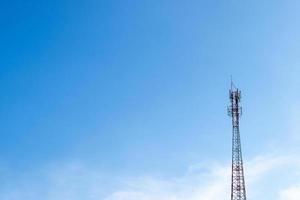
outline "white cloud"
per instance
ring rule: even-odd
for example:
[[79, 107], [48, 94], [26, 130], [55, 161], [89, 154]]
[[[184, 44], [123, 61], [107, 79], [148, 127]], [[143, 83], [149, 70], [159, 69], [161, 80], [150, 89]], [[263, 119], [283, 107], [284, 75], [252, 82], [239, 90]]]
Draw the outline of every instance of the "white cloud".
[[300, 186], [292, 186], [288, 188], [281, 191], [280, 194], [280, 200], [299, 200], [300, 198]]
[[[180, 178], [168, 180], [156, 178], [139, 178], [135, 180], [131, 180], [125, 185], [126, 189], [121, 189], [110, 194], [105, 200], [209, 200], [230, 199], [230, 166], [226, 165], [217, 166], [208, 164], [208, 166], [214, 166], [208, 170], [204, 170], [204, 174], [194, 166], [189, 169], [193, 169], [185, 176]], [[299, 187], [294, 187], [284, 188], [284, 184], [278, 182], [276, 186], [283, 187], [283, 189], [279, 189], [271, 184], [276, 180], [280, 180], [288, 175], [292, 176], [296, 174], [297, 169], [300, 169], [298, 162], [293, 156], [260, 156], [245, 164], [246, 178], [246, 183], [248, 191], [248, 199], [270, 199], [275, 194], [279, 194], [275, 199], [284, 200], [291, 200], [298, 199], [300, 192]], [[285, 168], [291, 169], [285, 172]], [[202, 170], [203, 165], [200, 165]], [[270, 185], [264, 185], [270, 183]]]
[[[55, 165], [39, 172], [32, 173], [9, 183], [6, 187], [0, 188], [0, 200], [21, 200], [25, 199], [34, 200], [136, 200], [211, 200], [230, 199], [230, 164], [216, 164], [208, 163], [189, 167], [185, 175], [181, 177], [169, 178], [161, 178], [152, 176], [136, 177], [131, 177], [130, 179], [112, 180], [109, 182], [119, 182], [118, 187], [113, 187], [103, 177], [101, 172], [97, 170], [78, 164], [60, 165]], [[259, 156], [245, 163], [246, 181], [248, 199], [298, 200], [300, 197], [300, 178], [299, 174], [300, 168], [299, 160], [294, 156]]]

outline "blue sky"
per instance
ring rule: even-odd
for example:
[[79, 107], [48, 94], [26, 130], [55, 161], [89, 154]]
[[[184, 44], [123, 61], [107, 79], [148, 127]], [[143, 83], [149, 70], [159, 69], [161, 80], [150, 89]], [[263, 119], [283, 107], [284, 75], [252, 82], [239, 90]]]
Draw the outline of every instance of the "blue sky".
[[[229, 192], [221, 186], [231, 184], [226, 181], [226, 170], [231, 158], [231, 120], [227, 117], [228, 93], [231, 75], [242, 92], [243, 115], [241, 125], [243, 152], [246, 165], [261, 169], [261, 174], [245, 177], [254, 185], [258, 179], [253, 177], [265, 177], [273, 196], [249, 190], [250, 198], [280, 199], [291, 200], [300, 196], [300, 182], [285, 177], [282, 186], [273, 186], [276, 180], [283, 180], [280, 171], [287, 165], [296, 172], [300, 168], [295, 155], [299, 154], [299, 109], [300, 39], [300, 2], [271, 0], [253, 1], [220, 0], [182, 1], [159, 0], [147, 1], [94, 0], [76, 1], [63, 0], [43, 1], [28, 1], [16, 0], [0, 2], [1, 43], [0, 54], [0, 136], [0, 196], [5, 200], [32, 199], [61, 199], [149, 200], [183, 200], [195, 200], [215, 200], [202, 176], [206, 177], [208, 183], [216, 175], [225, 173], [225, 178], [218, 176], [212, 182], [229, 197]], [[200, 191], [200, 195], [182, 189], [185, 184]], [[190, 171], [202, 180], [191, 180]], [[151, 190], [157, 184], [163, 191]], [[173, 198], [175, 188], [182, 192]], [[273, 170], [278, 171], [275, 177], [268, 174]], [[271, 168], [275, 162], [279, 166], [275, 169]], [[132, 185], [145, 186], [142, 188], [132, 187]], [[159, 196], [151, 196], [154, 192]]]

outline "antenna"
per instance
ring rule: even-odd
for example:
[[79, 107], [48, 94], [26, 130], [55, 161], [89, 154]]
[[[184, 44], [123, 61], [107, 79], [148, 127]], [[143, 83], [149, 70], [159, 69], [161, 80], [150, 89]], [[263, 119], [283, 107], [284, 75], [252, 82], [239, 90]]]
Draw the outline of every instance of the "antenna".
[[231, 87], [231, 92], [233, 89], [237, 89], [237, 88], [234, 83], [233, 80], [232, 75], [230, 75]]

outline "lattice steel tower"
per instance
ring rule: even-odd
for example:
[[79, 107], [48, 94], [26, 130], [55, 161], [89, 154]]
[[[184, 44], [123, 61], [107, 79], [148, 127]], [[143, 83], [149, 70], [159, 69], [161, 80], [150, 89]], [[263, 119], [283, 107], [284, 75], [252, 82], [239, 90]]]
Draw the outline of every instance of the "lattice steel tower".
[[231, 104], [228, 108], [228, 115], [232, 117], [232, 173], [231, 182], [232, 180], [231, 187], [231, 200], [246, 200], [246, 193], [244, 175], [243, 162], [242, 157], [241, 142], [239, 128], [239, 119], [242, 113], [242, 109], [239, 104], [240, 104], [241, 96], [241, 92], [238, 88], [237, 89], [231, 81], [231, 88], [229, 91], [229, 96]]

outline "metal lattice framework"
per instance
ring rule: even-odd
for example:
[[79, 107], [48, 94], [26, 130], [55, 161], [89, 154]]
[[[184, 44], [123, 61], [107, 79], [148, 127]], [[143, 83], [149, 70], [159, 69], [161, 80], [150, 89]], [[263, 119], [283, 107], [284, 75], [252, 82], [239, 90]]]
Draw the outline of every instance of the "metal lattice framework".
[[241, 143], [239, 127], [239, 119], [242, 113], [242, 109], [239, 104], [241, 99], [241, 92], [232, 84], [229, 94], [231, 104], [228, 108], [228, 113], [232, 118], [232, 135], [233, 133], [232, 140], [232, 177], [231, 194], [231, 200], [246, 200], [246, 193], [244, 175], [243, 163], [242, 156]]

